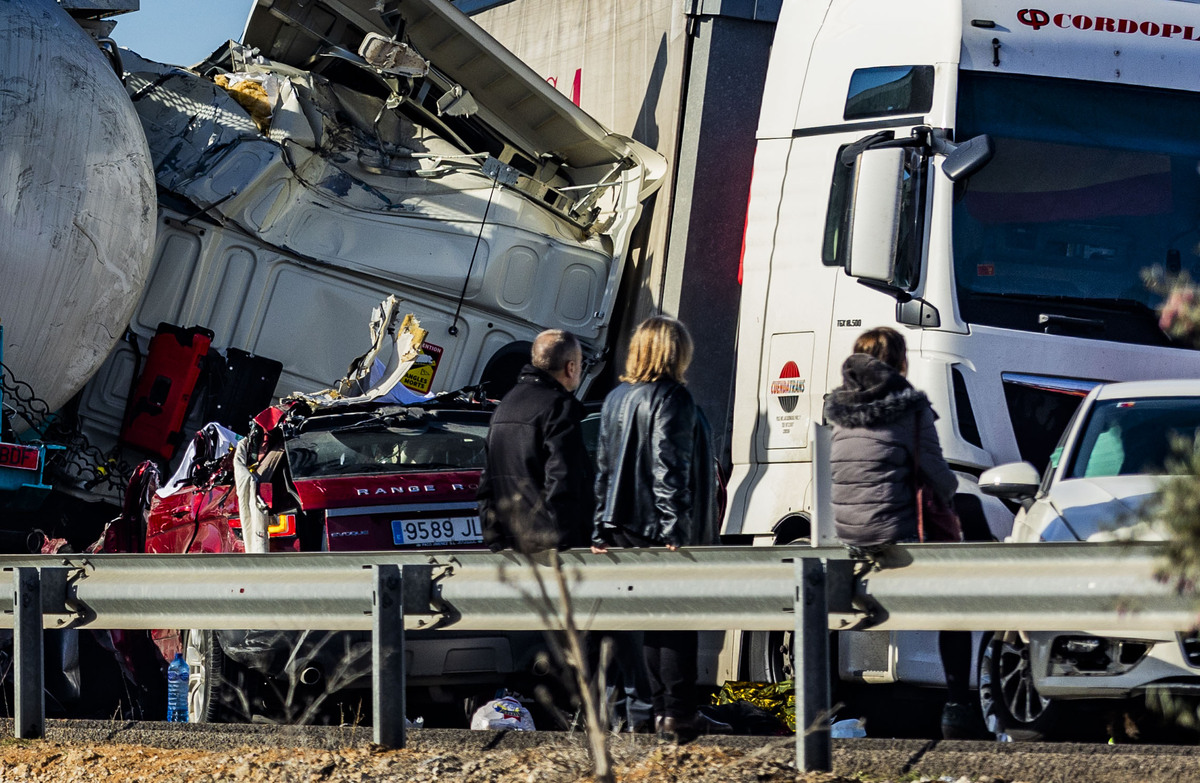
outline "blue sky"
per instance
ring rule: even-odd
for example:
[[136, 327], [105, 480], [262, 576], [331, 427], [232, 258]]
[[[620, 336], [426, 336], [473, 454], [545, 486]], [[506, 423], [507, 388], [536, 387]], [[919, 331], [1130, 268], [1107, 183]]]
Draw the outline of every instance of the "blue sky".
[[227, 39], [239, 40], [254, 0], [140, 0], [140, 10], [118, 16], [113, 37], [120, 46], [127, 47], [152, 60], [181, 65], [190, 65], [200, 61]]

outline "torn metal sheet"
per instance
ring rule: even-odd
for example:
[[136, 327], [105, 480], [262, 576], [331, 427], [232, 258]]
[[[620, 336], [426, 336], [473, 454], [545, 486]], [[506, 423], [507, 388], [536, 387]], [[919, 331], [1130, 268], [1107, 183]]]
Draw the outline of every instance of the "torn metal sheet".
[[[435, 86], [436, 61], [430, 61], [430, 78], [395, 77], [339, 46], [313, 56], [314, 71], [302, 71], [232, 43], [199, 66], [207, 75], [151, 63], [129, 54], [127, 84], [146, 129], [160, 185], [222, 223], [229, 222], [266, 243], [299, 256], [431, 290], [501, 312], [515, 310], [486, 290], [488, 271], [516, 247], [540, 246], [565, 269], [582, 261], [591, 302], [567, 323], [544, 323], [578, 331], [583, 337], [599, 336], [604, 312], [609, 314], [630, 230], [639, 213], [640, 201], [657, 186], [665, 165], [660, 155], [634, 142], [609, 134], [589, 119], [578, 124], [574, 148], [526, 154], [484, 120], [485, 97], [453, 85]], [[423, 53], [404, 43], [409, 59]], [[567, 155], [587, 162], [574, 167]], [[582, 113], [570, 103], [571, 117]]]
[[[287, 396], [288, 400], [305, 400], [315, 409], [351, 405], [378, 400], [390, 400], [397, 391], [405, 392], [403, 401], [412, 402], [421, 397], [402, 388], [401, 381], [417, 362], [427, 331], [421, 328], [419, 320], [411, 313], [401, 317], [399, 313], [400, 300], [393, 294], [372, 311], [369, 327], [372, 348], [352, 362], [346, 375], [331, 389], [310, 393], [296, 392]], [[378, 358], [390, 344], [386, 364]]]

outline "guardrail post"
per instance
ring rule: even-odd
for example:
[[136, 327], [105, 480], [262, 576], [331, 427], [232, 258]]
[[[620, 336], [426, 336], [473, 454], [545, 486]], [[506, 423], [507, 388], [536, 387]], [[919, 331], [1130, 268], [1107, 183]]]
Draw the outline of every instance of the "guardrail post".
[[43, 614], [40, 572], [34, 567], [13, 567], [14, 599], [14, 655], [15, 659], [14, 708], [15, 737], [25, 739], [41, 739], [44, 735], [44, 722]]
[[817, 558], [796, 558], [795, 563], [796, 588], [794, 608], [795, 621], [796, 753], [796, 771], [832, 771], [831, 740], [828, 724], [830, 713], [830, 690], [828, 617], [825, 578], [825, 563]]
[[373, 743], [386, 748], [404, 748], [406, 744], [405, 654], [404, 645], [403, 583], [401, 566], [394, 564], [372, 565], [374, 584], [372, 650], [373, 692]]

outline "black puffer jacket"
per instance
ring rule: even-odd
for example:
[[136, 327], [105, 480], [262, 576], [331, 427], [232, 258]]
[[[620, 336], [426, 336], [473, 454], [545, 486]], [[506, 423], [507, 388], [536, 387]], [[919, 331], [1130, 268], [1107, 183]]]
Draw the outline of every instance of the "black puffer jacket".
[[957, 488], [957, 479], [944, 460], [934, 425], [936, 416], [925, 394], [913, 388], [901, 374], [885, 363], [866, 354], [852, 354], [842, 366], [843, 384], [825, 396], [825, 417], [833, 426], [831, 456], [833, 508], [836, 534], [844, 543], [865, 546], [917, 538], [914, 460], [919, 445], [921, 475], [943, 500], [949, 502]]
[[609, 393], [603, 405], [597, 462], [595, 523], [591, 540], [597, 545], [612, 546], [614, 531], [619, 528], [659, 543], [684, 546], [712, 544], [716, 539], [718, 522], [717, 479], [710, 448], [707, 423], [686, 388], [673, 380], [650, 383], [622, 384]]
[[487, 463], [477, 493], [484, 543], [493, 549], [512, 548], [527, 552], [587, 545], [593, 509], [593, 469], [583, 441], [580, 425], [583, 415], [582, 404], [548, 373], [526, 364], [515, 387], [508, 393], [492, 416], [487, 441]]

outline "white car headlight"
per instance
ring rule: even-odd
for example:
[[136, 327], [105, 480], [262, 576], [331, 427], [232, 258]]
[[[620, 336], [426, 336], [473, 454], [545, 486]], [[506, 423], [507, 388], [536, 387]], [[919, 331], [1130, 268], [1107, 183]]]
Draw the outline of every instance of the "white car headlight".
[[1112, 676], [1122, 674], [1133, 668], [1146, 657], [1154, 643], [1146, 640], [1126, 639], [1080, 635], [1057, 636], [1052, 643], [1048, 661], [1048, 676]]

